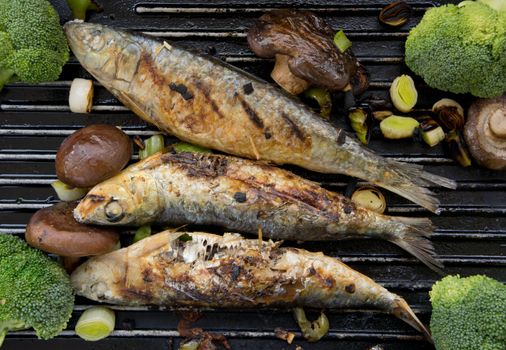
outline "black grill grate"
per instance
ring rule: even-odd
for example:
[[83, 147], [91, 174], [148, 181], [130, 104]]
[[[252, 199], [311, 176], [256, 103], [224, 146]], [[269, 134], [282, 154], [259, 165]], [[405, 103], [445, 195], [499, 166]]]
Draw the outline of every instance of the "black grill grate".
[[[286, 7], [311, 9], [326, 19], [335, 28], [343, 28], [353, 42], [355, 53], [371, 74], [371, 87], [365, 97], [387, 99], [389, 83], [394, 77], [408, 71], [403, 64], [403, 44], [409, 29], [419, 21], [425, 9], [435, 4], [429, 1], [409, 1], [414, 9], [411, 21], [398, 31], [380, 27], [376, 17], [380, 10], [389, 0], [242, 1], [238, 0], [218, 1], [160, 1], [102, 0], [105, 12], [91, 15], [90, 21], [103, 23], [148, 33], [214, 54], [228, 62], [267, 79], [274, 61], [255, 57], [248, 49], [245, 34], [252, 21], [268, 9]], [[61, 141], [75, 130], [86, 125], [101, 122], [120, 126], [130, 135], [148, 136], [156, 132], [125, 108], [99, 84], [95, 84], [94, 112], [87, 116], [69, 113], [67, 102], [70, 81], [76, 77], [91, 78], [73, 57], [66, 66], [59, 81], [35, 86], [20, 84], [8, 85], [0, 94], [0, 234], [23, 234], [26, 222], [35, 211], [54, 202], [54, 194], [49, 185], [54, 179], [54, 156]], [[476, 168], [462, 169], [444, 154], [442, 147], [430, 149], [410, 141], [392, 142], [374, 140], [369, 146], [385, 156], [426, 165], [427, 170], [458, 180], [458, 191], [437, 190], [442, 203], [442, 214], [438, 217], [394, 195], [387, 194], [390, 214], [430, 216], [438, 228], [432, 239], [448, 273], [465, 275], [482, 273], [506, 282], [506, 174]], [[207, 310], [196, 326], [227, 335], [234, 349], [292, 349], [296, 347], [275, 338], [274, 329], [278, 327], [296, 331], [297, 337], [294, 342], [306, 349], [366, 349], [376, 344], [384, 344], [386, 349], [432, 349], [421, 336], [396, 318], [371, 310], [333, 310], [328, 313], [332, 328], [328, 336], [316, 344], [304, 343], [288, 310], [262, 310]], [[78, 298], [73, 319], [61, 336], [46, 342], [36, 340], [32, 330], [9, 334], [4, 344], [4, 349], [177, 349], [180, 339], [177, 332], [178, 311], [144, 307], [117, 307], [117, 325], [112, 337], [97, 343], [86, 343], [75, 337], [73, 330], [76, 318], [91, 302]], [[330, 243], [306, 243], [303, 247], [339, 257], [353, 267], [406, 298], [424, 322], [428, 323], [430, 312], [427, 292], [438, 276], [391, 244], [371, 240]], [[322, 183], [330, 189], [343, 192], [349, 179], [343, 176], [331, 176], [306, 172], [296, 169], [298, 173]], [[433, 90], [418, 81], [420, 99], [418, 112], [426, 111], [439, 97], [453, 97]], [[69, 12], [63, 0], [52, 0], [64, 21], [69, 20]], [[466, 97], [452, 96], [467, 106], [469, 102]]]

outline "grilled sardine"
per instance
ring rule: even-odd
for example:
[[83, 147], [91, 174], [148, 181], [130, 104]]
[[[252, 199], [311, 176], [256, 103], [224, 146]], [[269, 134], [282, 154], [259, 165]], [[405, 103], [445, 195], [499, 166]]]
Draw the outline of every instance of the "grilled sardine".
[[82, 223], [105, 225], [141, 225], [149, 223], [218, 225], [233, 231], [256, 234], [259, 226], [267, 237], [278, 240], [320, 241], [353, 238], [379, 238], [391, 241], [409, 252], [434, 269], [441, 266], [432, 256], [434, 252], [431, 242], [426, 238], [433, 232], [430, 219], [421, 218], [389, 217], [357, 206], [348, 198], [323, 188], [286, 170], [250, 160], [225, 155], [194, 153], [158, 153], [126, 169], [122, 173], [92, 188], [74, 211], [75, 218]]
[[340, 173], [361, 178], [398, 194], [433, 211], [437, 210], [439, 202], [425, 186], [436, 185], [455, 189], [454, 181], [422, 171], [421, 167], [386, 159], [365, 148], [354, 138], [347, 135], [343, 130], [335, 128], [298, 101], [269, 84], [249, 74], [212, 57], [208, 57], [150, 37], [114, 29], [103, 25], [73, 21], [64, 25], [71, 49], [82, 65], [105, 87], [136, 114], [161, 129], [185, 141], [247, 158], [268, 160], [278, 164], [292, 164], [323, 173]]
[[390, 292], [367, 277], [335, 259], [324, 255], [294, 248], [280, 248], [277, 243], [243, 239], [240, 235], [229, 233], [221, 236], [205, 233], [186, 233], [166, 231], [142, 240], [128, 247], [100, 256], [93, 257], [76, 269], [70, 277], [77, 294], [97, 301], [125, 305], [177, 305], [203, 307], [237, 308], [271, 306], [307, 306], [317, 308], [338, 308], [371, 307], [393, 314], [430, 338], [428, 331], [401, 297]]

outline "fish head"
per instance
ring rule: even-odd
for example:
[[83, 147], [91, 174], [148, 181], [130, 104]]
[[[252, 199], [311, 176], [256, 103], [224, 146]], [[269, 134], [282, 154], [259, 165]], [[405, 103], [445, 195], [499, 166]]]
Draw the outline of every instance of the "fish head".
[[132, 79], [136, 72], [141, 56], [141, 50], [137, 43], [133, 42], [128, 32], [117, 30], [103, 25], [76, 20], [65, 23], [64, 29], [70, 48], [83, 67], [88, 71], [107, 87], [109, 87], [119, 84], [128, 84]]
[[141, 225], [155, 221], [157, 217], [163, 209], [162, 197], [158, 192], [156, 181], [148, 174], [141, 172], [127, 172], [120, 174], [97, 185], [89, 191], [87, 195], [82, 199], [74, 211], [74, 216], [77, 221], [88, 224], [107, 225]]
[[90, 259], [75, 269], [70, 277], [72, 285], [77, 294], [81, 295], [93, 300], [112, 303], [115, 303], [115, 300], [119, 294], [116, 287], [124, 281], [125, 267], [124, 256], [122, 252], [124, 249]]

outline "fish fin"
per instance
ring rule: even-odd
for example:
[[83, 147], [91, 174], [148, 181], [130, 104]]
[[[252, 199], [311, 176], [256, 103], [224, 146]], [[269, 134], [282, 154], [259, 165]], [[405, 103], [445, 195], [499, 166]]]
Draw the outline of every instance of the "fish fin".
[[410, 325], [422, 333], [427, 340], [433, 344], [432, 336], [429, 330], [425, 326], [418, 318], [410, 307], [405, 300], [398, 296], [394, 300], [393, 306], [391, 312], [397, 317]]
[[426, 218], [390, 217], [394, 222], [403, 224], [401, 233], [393, 233], [388, 239], [414, 256], [431, 269], [441, 275], [443, 275], [443, 264], [435, 259], [435, 248], [429, 239], [433, 231], [433, 226], [431, 221]]
[[375, 184], [385, 188], [439, 215], [439, 200], [435, 197], [433, 192], [425, 187], [432, 186], [438, 186], [452, 189], [456, 189], [456, 181], [423, 171], [423, 167], [418, 165], [388, 161], [387, 164], [388, 172], [395, 174], [396, 180], [391, 182], [385, 181], [376, 181]]

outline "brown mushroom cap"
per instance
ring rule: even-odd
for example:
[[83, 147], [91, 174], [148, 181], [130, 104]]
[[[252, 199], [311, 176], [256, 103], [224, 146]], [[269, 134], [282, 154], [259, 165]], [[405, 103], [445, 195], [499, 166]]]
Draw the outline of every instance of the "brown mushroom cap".
[[350, 49], [343, 53], [339, 51], [333, 42], [334, 31], [323, 19], [308, 11], [282, 10], [275, 10], [261, 16], [254, 26], [249, 30], [247, 39], [250, 47], [258, 56], [268, 58], [278, 55], [289, 55], [288, 65], [291, 71], [295, 76], [304, 80], [313, 85], [322, 87], [332, 90], [343, 90], [348, 84], [358, 69], [358, 64]]
[[464, 131], [464, 135], [470, 151], [474, 159], [481, 165], [490, 169], [497, 170], [506, 170], [506, 95], [492, 99], [479, 99], [472, 104], [468, 112], [468, 117]]
[[110, 228], [106, 228], [86, 225], [76, 222], [73, 216], [73, 210], [78, 204], [74, 202], [62, 202], [50, 207], [39, 210], [32, 216], [27, 226], [25, 237], [28, 243], [34, 247], [50, 253], [68, 257], [80, 257], [104, 254], [109, 252], [115, 249], [119, 242], [119, 235], [117, 230]]
[[128, 136], [122, 131], [114, 126], [106, 124], [93, 124], [78, 130], [66, 138], [61, 144], [56, 156], [55, 163], [56, 173], [58, 178], [67, 185], [84, 188], [93, 186], [104, 180], [109, 178], [120, 172], [130, 159], [132, 154], [132, 142]]

